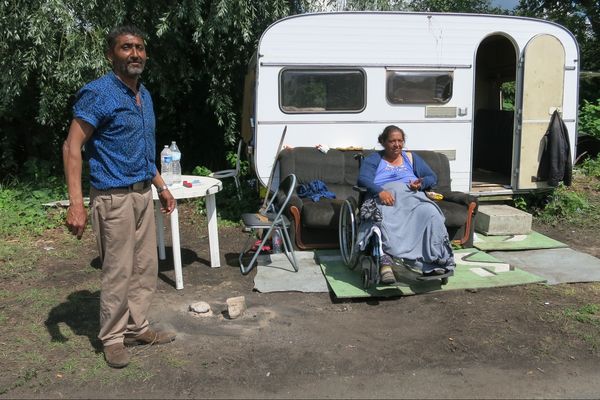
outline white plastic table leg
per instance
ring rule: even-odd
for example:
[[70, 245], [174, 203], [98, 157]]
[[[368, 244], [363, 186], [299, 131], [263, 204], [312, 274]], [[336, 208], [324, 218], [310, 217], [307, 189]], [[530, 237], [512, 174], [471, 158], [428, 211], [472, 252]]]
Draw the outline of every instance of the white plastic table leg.
[[179, 229], [178, 209], [176, 206], [170, 216], [171, 229], [172, 241], [173, 259], [175, 275], [175, 285], [177, 290], [183, 289], [182, 265], [181, 260], [180, 240]]
[[210, 194], [206, 196], [206, 203], [208, 222], [208, 230], [209, 242], [210, 256], [211, 268], [221, 267], [220, 258], [219, 245], [218, 230], [217, 221], [216, 202], [214, 194]]
[[165, 250], [164, 235], [164, 227], [163, 218], [162, 214], [160, 210], [160, 205], [159, 201], [154, 201], [154, 208], [156, 224], [157, 234], [157, 239], [159, 258], [161, 260], [165, 260], [166, 256]]

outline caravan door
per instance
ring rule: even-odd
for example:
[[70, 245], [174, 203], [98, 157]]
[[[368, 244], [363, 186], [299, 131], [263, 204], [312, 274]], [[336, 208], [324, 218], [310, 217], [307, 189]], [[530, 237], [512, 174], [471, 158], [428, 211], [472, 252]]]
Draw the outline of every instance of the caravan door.
[[564, 87], [565, 55], [564, 47], [558, 39], [551, 35], [543, 34], [535, 37], [529, 41], [525, 48], [524, 53], [522, 94], [520, 147], [518, 157], [518, 173], [512, 186], [518, 189], [529, 189], [547, 187], [546, 182], [536, 182], [537, 172], [542, 153], [542, 139], [548, 127], [552, 113], [557, 109], [562, 112]]

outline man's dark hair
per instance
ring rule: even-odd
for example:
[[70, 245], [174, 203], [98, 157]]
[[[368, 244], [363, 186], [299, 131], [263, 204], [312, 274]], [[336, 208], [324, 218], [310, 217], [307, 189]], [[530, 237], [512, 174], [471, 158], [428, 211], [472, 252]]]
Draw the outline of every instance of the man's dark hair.
[[136, 36], [146, 41], [146, 37], [145, 33], [138, 28], [132, 25], [124, 25], [113, 28], [108, 35], [106, 40], [107, 48], [106, 47], [107, 52], [112, 50], [116, 44], [117, 38], [122, 35], [127, 35], [127, 34], [131, 35]]

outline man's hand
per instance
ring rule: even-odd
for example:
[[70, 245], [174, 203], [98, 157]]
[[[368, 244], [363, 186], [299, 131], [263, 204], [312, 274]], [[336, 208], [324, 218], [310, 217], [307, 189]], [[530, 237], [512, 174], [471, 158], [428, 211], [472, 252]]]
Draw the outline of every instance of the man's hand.
[[176, 207], [176, 200], [168, 189], [166, 189], [159, 193], [159, 197], [161, 204], [161, 212], [162, 212], [168, 215], [172, 213]]
[[395, 201], [395, 199], [392, 193], [386, 191], [382, 191], [379, 193], [379, 197], [380, 199], [382, 204], [389, 206], [393, 206]]
[[69, 230], [71, 234], [76, 235], [77, 239], [81, 239], [87, 223], [87, 212], [83, 205], [70, 205], [67, 210], [66, 225]]

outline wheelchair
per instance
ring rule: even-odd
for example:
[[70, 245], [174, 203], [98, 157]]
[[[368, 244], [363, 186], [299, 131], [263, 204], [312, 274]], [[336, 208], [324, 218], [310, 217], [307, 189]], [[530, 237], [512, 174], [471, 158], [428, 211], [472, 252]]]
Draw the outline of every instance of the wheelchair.
[[[379, 236], [375, 234], [371, 234], [363, 250], [359, 249], [359, 245], [357, 243], [360, 219], [360, 206], [366, 193], [366, 188], [354, 186], [353, 189], [359, 192], [359, 199], [358, 203], [354, 198], [349, 198], [343, 202], [340, 212], [339, 225], [339, 245], [343, 263], [353, 271], [360, 266], [360, 271], [362, 283], [365, 289], [380, 283], [381, 279], [380, 274], [380, 261], [381, 253], [379, 240]], [[418, 281], [438, 281], [442, 285], [447, 285], [449, 277], [453, 276], [454, 271], [448, 271], [444, 274], [438, 275], [426, 275], [411, 265], [410, 261], [401, 259], [393, 259], [395, 269], [409, 280]]]

